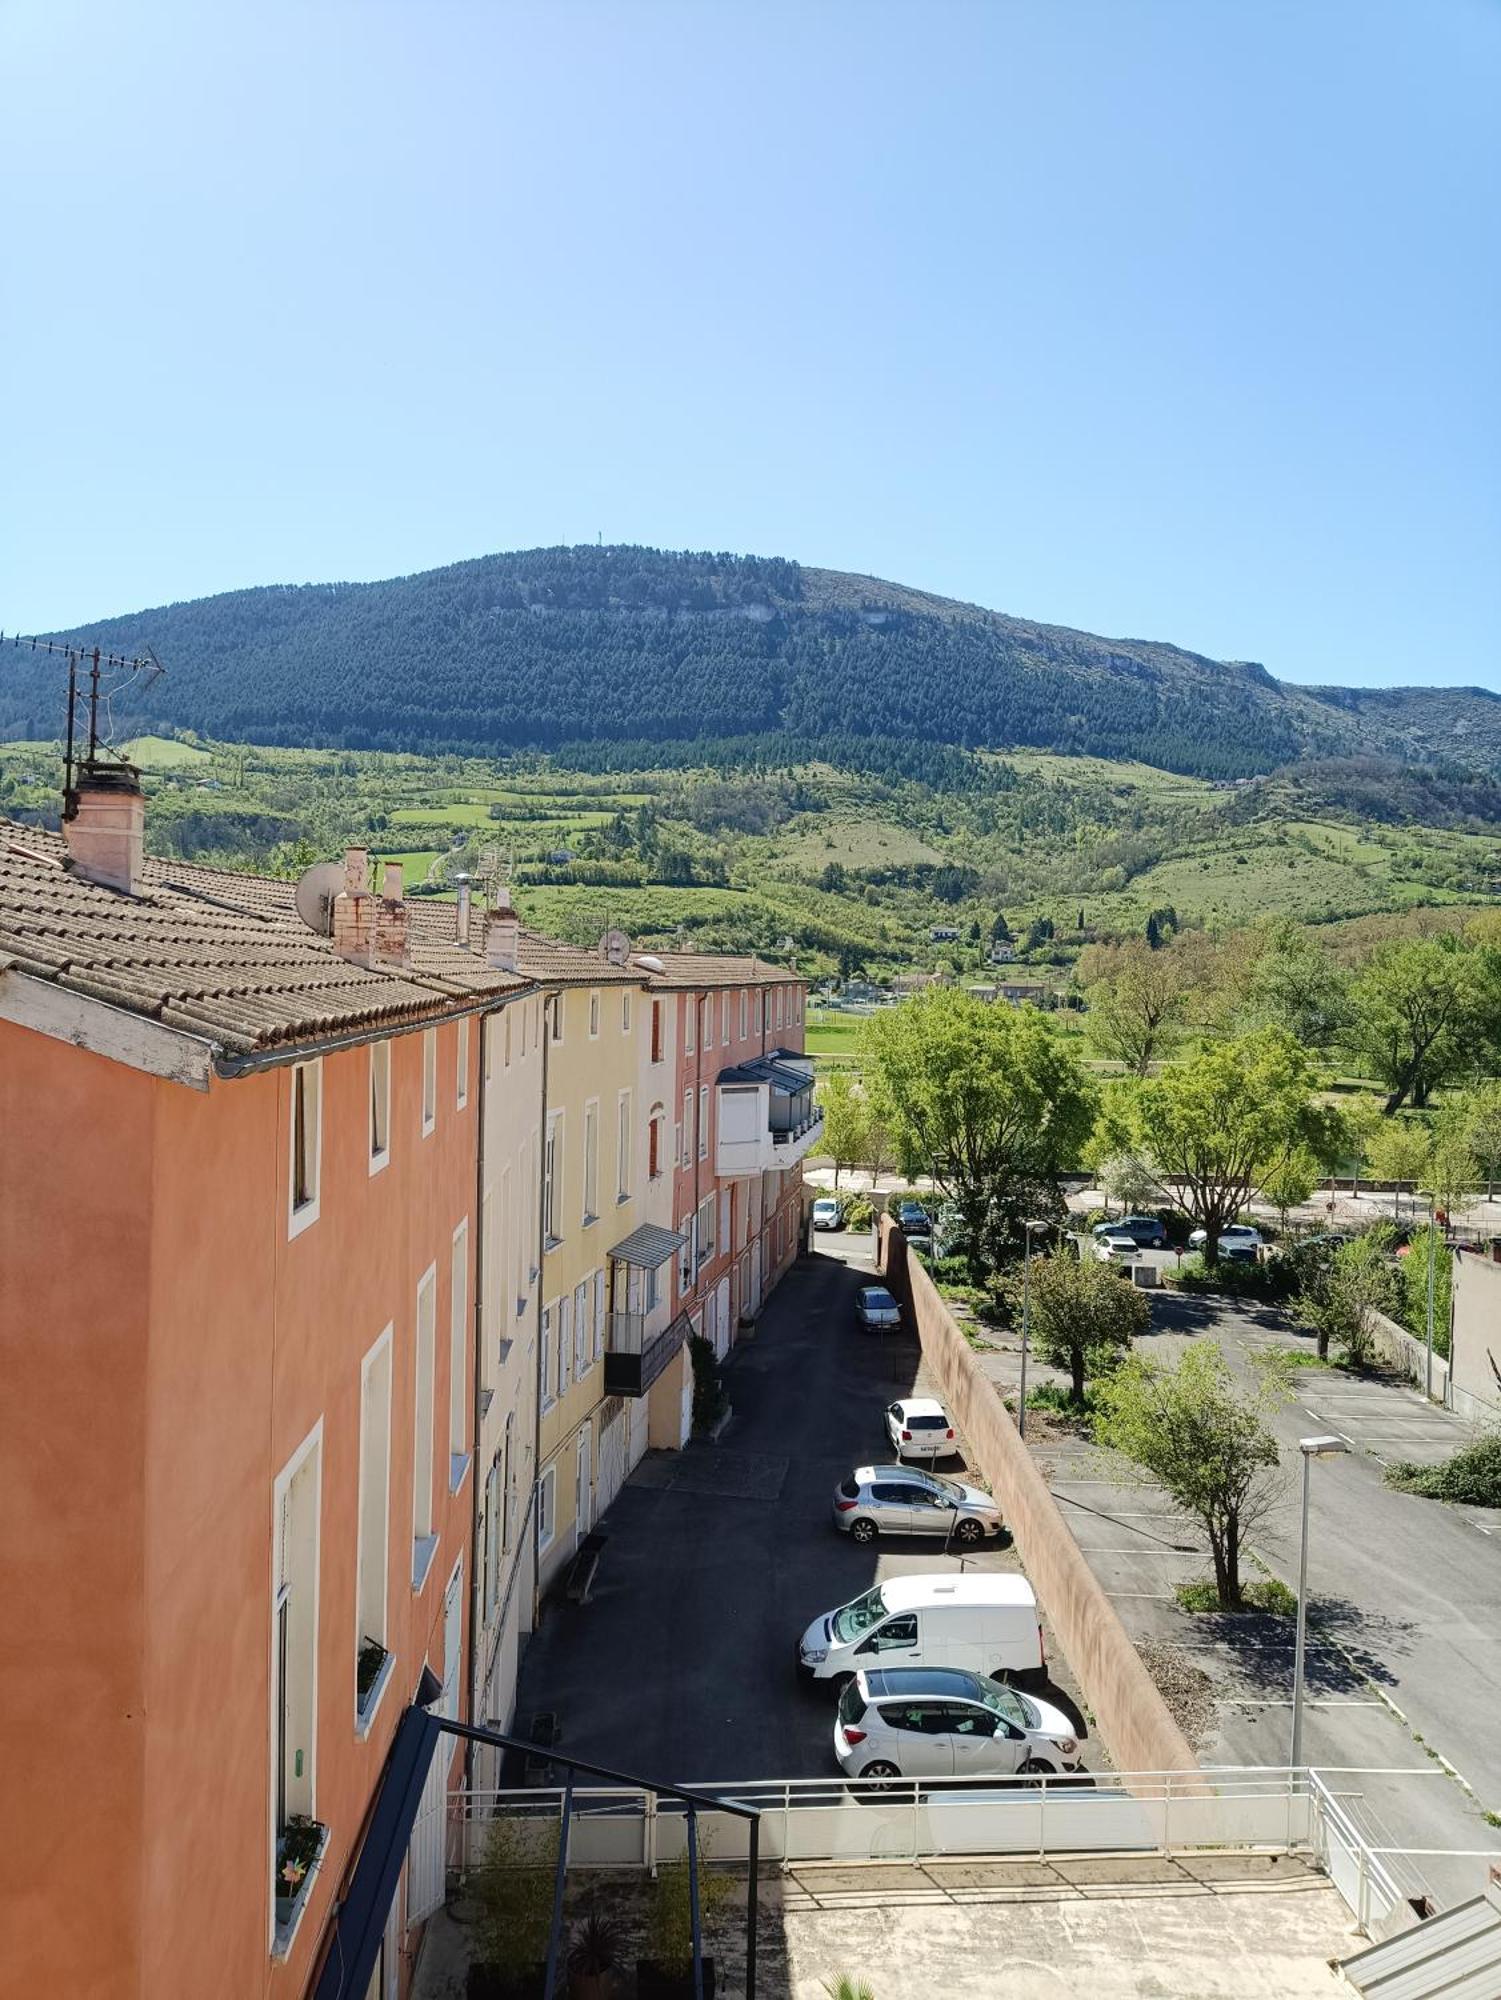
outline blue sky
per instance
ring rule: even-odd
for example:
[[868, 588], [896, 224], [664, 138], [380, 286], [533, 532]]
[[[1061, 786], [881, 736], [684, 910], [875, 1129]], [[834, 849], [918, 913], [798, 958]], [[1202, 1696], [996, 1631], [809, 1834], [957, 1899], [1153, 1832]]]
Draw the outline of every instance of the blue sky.
[[595, 538], [791, 555], [1114, 635], [1165, 638], [1303, 680], [1501, 683], [1501, 145], [1501, 0], [694, 0], [403, 0], [8, 0], [0, 11], [7, 285], [0, 628], [34, 630], [250, 584], [398, 575], [495, 549]]

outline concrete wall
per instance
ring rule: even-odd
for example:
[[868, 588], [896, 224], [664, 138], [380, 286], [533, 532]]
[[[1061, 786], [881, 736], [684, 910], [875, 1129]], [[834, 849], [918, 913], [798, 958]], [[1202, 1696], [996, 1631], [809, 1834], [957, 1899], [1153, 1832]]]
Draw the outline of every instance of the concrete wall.
[[1501, 1265], [1477, 1253], [1455, 1252], [1453, 1275], [1452, 1403], [1457, 1412], [1475, 1421], [1495, 1422], [1501, 1415]]
[[[1426, 1343], [1385, 1315], [1372, 1310], [1370, 1318], [1375, 1351], [1384, 1363], [1423, 1389], [1426, 1381], [1427, 1361]], [[1449, 1399], [1449, 1363], [1435, 1350], [1432, 1363], [1432, 1400], [1447, 1403]]]
[[994, 1385], [985, 1375], [923, 1267], [906, 1255], [905, 1242], [888, 1217], [882, 1220], [882, 1262], [890, 1285], [909, 1306], [929, 1369], [953, 1417], [969, 1442], [976, 1464], [1000, 1502], [1034, 1588], [1094, 1714], [1100, 1734], [1118, 1770], [1137, 1773], [1199, 1769], [1196, 1757], [1148, 1674], [1108, 1598], [1080, 1550]]

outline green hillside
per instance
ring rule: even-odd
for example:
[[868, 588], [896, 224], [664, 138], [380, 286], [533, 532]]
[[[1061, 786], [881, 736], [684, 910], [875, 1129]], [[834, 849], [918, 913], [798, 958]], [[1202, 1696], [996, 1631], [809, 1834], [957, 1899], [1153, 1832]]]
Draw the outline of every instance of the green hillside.
[[[1015, 747], [1145, 762], [1159, 769], [1230, 779], [1306, 760], [1376, 755], [1495, 771], [1501, 747], [1501, 699], [1471, 690], [1358, 692], [1285, 687], [1257, 664], [1219, 662], [1155, 640], [1109, 639], [960, 604], [872, 578], [755, 557], [584, 547], [499, 554], [388, 582], [259, 588], [104, 620], [71, 636], [126, 650], [152, 646], [169, 671], [114, 705], [119, 735], [186, 729], [252, 743], [479, 754], [592, 746], [595, 764], [625, 771], [666, 763], [794, 762], [821, 754], [848, 766], [952, 787], [975, 749]], [[0, 737], [48, 738], [61, 727], [61, 663], [24, 648], [0, 652]]]

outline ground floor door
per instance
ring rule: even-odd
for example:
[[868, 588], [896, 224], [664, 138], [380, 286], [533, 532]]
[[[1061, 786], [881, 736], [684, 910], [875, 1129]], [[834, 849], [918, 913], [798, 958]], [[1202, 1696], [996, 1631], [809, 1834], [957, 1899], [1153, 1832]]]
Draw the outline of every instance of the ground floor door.
[[598, 1503], [601, 1515], [607, 1510], [620, 1490], [626, 1474], [626, 1421], [623, 1410], [619, 1410], [602, 1426], [600, 1434], [598, 1472]]
[[714, 1345], [716, 1353], [722, 1360], [727, 1353], [730, 1345], [731, 1326], [730, 1317], [730, 1280], [726, 1277], [720, 1280], [716, 1288], [713, 1299], [714, 1319]]
[[633, 1470], [640, 1462], [648, 1447], [650, 1406], [647, 1398], [643, 1396], [630, 1402], [628, 1406], [629, 1433], [627, 1447], [627, 1470]]
[[592, 1528], [594, 1494], [592, 1456], [592, 1422], [585, 1422], [577, 1436], [575, 1541], [577, 1545]]
[[[445, 1901], [448, 1815], [448, 1778], [456, 1740], [446, 1734], [440, 1737], [429, 1767], [410, 1842], [408, 1859], [407, 1924], [419, 1924]], [[461, 1557], [450, 1577], [444, 1599], [444, 1651], [442, 1691], [435, 1705], [435, 1713], [454, 1719], [458, 1718], [462, 1663], [463, 1601], [463, 1562]]]
[[762, 1299], [762, 1239], [758, 1236], [751, 1249], [750, 1284], [748, 1299], [748, 1309], [751, 1314], [759, 1312]]

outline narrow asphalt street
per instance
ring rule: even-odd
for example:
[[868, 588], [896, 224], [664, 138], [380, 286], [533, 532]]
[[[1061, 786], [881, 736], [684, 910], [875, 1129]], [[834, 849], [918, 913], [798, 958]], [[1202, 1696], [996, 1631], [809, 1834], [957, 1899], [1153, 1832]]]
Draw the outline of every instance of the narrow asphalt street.
[[[834, 1698], [828, 1686], [799, 1683], [795, 1647], [811, 1618], [856, 1596], [880, 1576], [958, 1568], [961, 1559], [927, 1540], [886, 1541], [862, 1549], [831, 1526], [831, 1498], [837, 1482], [857, 1464], [891, 1460], [880, 1413], [918, 1382], [918, 1347], [909, 1336], [869, 1336], [856, 1327], [853, 1302], [860, 1284], [871, 1280], [869, 1236], [840, 1235], [816, 1237], [817, 1251], [799, 1261], [771, 1296], [755, 1334], [733, 1349], [726, 1378], [734, 1419], [719, 1441], [648, 1454], [601, 1523], [609, 1536], [589, 1604], [550, 1603], [524, 1657], [516, 1719], [523, 1734], [537, 1711], [557, 1713], [564, 1750], [650, 1779], [695, 1781], [836, 1775], [832, 1744]], [[968, 1569], [1017, 1569], [1010, 1547], [962, 1557]], [[957, 1458], [936, 1469], [963, 1473]]]

